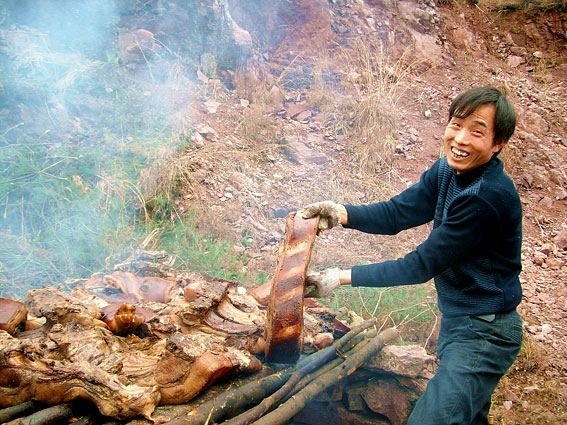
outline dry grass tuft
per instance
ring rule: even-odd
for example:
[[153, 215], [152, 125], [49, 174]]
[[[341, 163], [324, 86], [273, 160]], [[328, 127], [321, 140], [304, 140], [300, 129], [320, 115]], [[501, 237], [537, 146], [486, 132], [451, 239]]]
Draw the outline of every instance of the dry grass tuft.
[[530, 338], [524, 338], [522, 346], [520, 352], [518, 356], [518, 361], [521, 362], [523, 368], [528, 369], [533, 369], [539, 367], [544, 359], [545, 353], [541, 343], [537, 341]]
[[556, 10], [563, 11], [567, 9], [567, 0], [481, 0], [477, 3], [484, 8], [487, 8], [505, 12], [507, 11], [520, 10], [534, 10], [549, 11]]
[[393, 135], [397, 127], [400, 116], [397, 106], [400, 98], [405, 92], [404, 80], [411, 72], [414, 65], [408, 62], [405, 54], [392, 63], [390, 56], [385, 53], [382, 44], [375, 45], [356, 38], [349, 49], [342, 49], [340, 53], [345, 69], [350, 70], [345, 74], [347, 86], [353, 94], [351, 101], [346, 103], [345, 112], [349, 122], [345, 129], [348, 135], [352, 135], [362, 142], [356, 148], [359, 169], [366, 174], [372, 175], [383, 172], [392, 161], [395, 145]]
[[281, 124], [270, 115], [268, 111], [269, 106], [261, 102], [251, 104], [247, 107], [244, 107], [237, 111], [235, 118], [237, 122], [235, 127], [236, 133], [242, 138], [248, 142], [250, 148], [257, 148], [261, 145], [267, 145], [272, 144], [278, 141], [281, 135]]
[[175, 152], [170, 146], [161, 146], [156, 151], [156, 155], [150, 167], [141, 170], [139, 180], [140, 191], [147, 200], [155, 197], [160, 193], [170, 194], [179, 184], [181, 180], [187, 180], [191, 169], [191, 162], [186, 159], [181, 152]]
[[246, 152], [249, 159], [264, 161], [267, 153], [275, 148], [275, 144], [279, 142], [282, 136], [283, 123], [274, 114], [283, 108], [283, 93], [276, 84], [270, 86], [251, 73], [240, 72], [235, 74], [233, 81], [236, 96], [241, 99], [241, 106], [231, 110], [231, 119], [234, 123], [234, 135], [236, 142], [236, 150], [241, 153]]

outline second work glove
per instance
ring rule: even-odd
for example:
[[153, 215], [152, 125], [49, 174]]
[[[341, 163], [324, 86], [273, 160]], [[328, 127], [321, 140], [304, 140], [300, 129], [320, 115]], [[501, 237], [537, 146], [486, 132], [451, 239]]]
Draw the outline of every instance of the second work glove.
[[339, 273], [339, 269], [337, 268], [326, 269], [324, 272], [307, 273], [306, 279], [305, 296], [319, 298], [327, 295], [340, 286]]
[[341, 214], [340, 205], [330, 201], [323, 201], [312, 204], [309, 204], [299, 211], [299, 212], [303, 218], [308, 219], [316, 216], [320, 217], [318, 228], [318, 235], [321, 231], [331, 229], [339, 224], [341, 219]]

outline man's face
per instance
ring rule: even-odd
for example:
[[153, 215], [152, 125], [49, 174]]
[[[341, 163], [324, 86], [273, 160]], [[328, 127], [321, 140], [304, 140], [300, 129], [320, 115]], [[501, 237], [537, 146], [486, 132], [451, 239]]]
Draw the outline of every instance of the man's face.
[[491, 159], [492, 155], [500, 150], [506, 142], [501, 142], [495, 145], [493, 142], [494, 138], [494, 122], [496, 107], [492, 104], [486, 104], [480, 106], [466, 118], [460, 118], [452, 117], [445, 130], [444, 138], [445, 144], [445, 152], [449, 166], [456, 170], [458, 174], [469, 172], [486, 163]]

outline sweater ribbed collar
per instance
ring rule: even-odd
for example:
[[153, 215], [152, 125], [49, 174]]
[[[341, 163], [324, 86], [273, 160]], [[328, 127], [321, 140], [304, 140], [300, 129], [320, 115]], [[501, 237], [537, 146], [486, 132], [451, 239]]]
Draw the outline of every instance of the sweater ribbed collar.
[[467, 186], [473, 182], [479, 177], [490, 167], [502, 167], [502, 163], [498, 157], [492, 157], [488, 162], [468, 172], [461, 174], [457, 174], [456, 170], [453, 170], [453, 174], [459, 186], [463, 187]]

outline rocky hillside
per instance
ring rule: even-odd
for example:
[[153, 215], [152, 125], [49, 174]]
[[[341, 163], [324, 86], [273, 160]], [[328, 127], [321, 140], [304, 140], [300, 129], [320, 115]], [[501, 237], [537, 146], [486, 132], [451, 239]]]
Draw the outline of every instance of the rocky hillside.
[[[241, 234], [253, 235], [251, 247], [240, 248], [252, 257], [248, 267], [271, 271], [281, 236], [283, 214], [306, 203], [329, 198], [341, 202], [361, 203], [384, 199], [419, 178], [420, 173], [437, 158], [448, 106], [453, 96], [470, 86], [492, 84], [507, 87], [519, 114], [519, 126], [504, 155], [506, 167], [520, 191], [525, 211], [522, 284], [525, 296], [520, 308], [525, 324], [525, 346], [519, 359], [494, 396], [494, 414], [508, 424], [560, 423], [566, 420], [565, 404], [567, 392], [565, 352], [567, 336], [566, 271], [567, 267], [566, 176], [567, 52], [565, 48], [567, 24], [564, 11], [529, 8], [496, 9], [489, 4], [369, 1], [321, 1], [283, 3], [276, 12], [261, 2], [230, 2], [231, 14], [239, 26], [251, 34], [254, 45], [249, 67], [276, 100], [271, 114], [278, 120], [277, 132], [285, 149], [267, 147], [260, 160], [223, 166], [203, 160], [195, 172], [208, 206]], [[311, 97], [316, 86], [317, 61], [328, 60], [327, 88], [337, 79], [365, 79], [361, 70], [340, 68], [345, 63], [335, 62], [342, 46], [354, 46], [359, 39], [371, 47], [369, 55], [386, 54], [397, 89], [395, 129], [390, 135], [393, 152], [390, 164], [373, 167], [374, 176], [366, 174], [356, 153], [369, 154], [366, 145], [382, 141], [358, 138], [353, 133], [337, 131], [336, 110], [315, 106]], [[378, 241], [340, 231], [323, 236], [313, 262], [314, 266], [345, 265], [391, 258], [401, 254], [425, 236], [426, 228], [395, 239]], [[225, 113], [253, 107], [254, 99], [237, 90], [218, 102], [215, 113], [209, 109], [199, 118], [217, 131], [219, 141], [209, 142], [226, 151], [226, 160], [239, 162], [232, 154], [240, 144]], [[348, 94], [337, 84], [332, 98], [335, 105], [348, 101]], [[401, 77], [400, 59], [412, 67]], [[271, 138], [266, 128], [259, 138]]]

